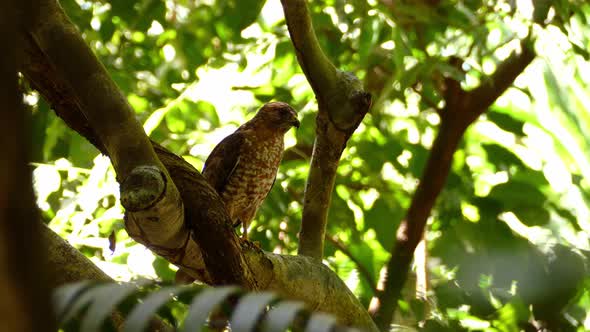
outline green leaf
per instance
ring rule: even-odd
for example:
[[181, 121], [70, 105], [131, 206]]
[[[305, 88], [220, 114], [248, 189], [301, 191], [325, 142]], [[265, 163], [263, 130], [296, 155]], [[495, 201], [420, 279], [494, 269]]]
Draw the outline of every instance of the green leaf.
[[508, 114], [495, 111], [491, 111], [486, 114], [488, 120], [494, 123], [499, 127], [504, 130], [515, 134], [521, 137], [526, 136], [523, 130], [524, 122], [514, 118]]
[[139, 288], [133, 284], [125, 284], [121, 285], [117, 284], [108, 284], [99, 292], [89, 308], [87, 313], [82, 322], [80, 330], [83, 331], [94, 332], [103, 331], [104, 323], [109, 317], [113, 309], [121, 302], [134, 293], [139, 292]]
[[166, 282], [170, 282], [174, 281], [175, 275], [175, 271], [170, 268], [170, 263], [166, 260], [160, 256], [156, 256], [155, 260], [152, 262], [152, 266], [153, 266], [155, 271], [159, 278]]
[[234, 35], [238, 37], [241, 35], [238, 33], [253, 23], [259, 15], [261, 10], [265, 3], [265, 0], [252, 0], [246, 1], [232, 0], [222, 1], [223, 4], [220, 9], [221, 19], [224, 25], [216, 25], [216, 29], [224, 31], [227, 33], [222, 37], [225, 39]]
[[129, 22], [133, 21], [136, 17], [136, 12], [135, 7], [137, 3], [134, 1], [130, 1], [108, 0], [111, 6], [111, 10], [114, 16], [119, 16], [123, 20]]
[[548, 12], [551, 7], [551, 3], [554, 1], [548, 0], [533, 0], [533, 4], [534, 8], [533, 13], [533, 22], [537, 23], [538, 24], [543, 24], [547, 17]]
[[540, 226], [548, 224], [550, 220], [550, 213], [544, 208], [537, 206], [518, 205], [511, 209], [514, 214], [527, 226]]
[[[186, 99], [183, 99], [172, 106], [165, 116], [167, 126], [170, 131], [177, 133], [183, 133], [191, 129], [195, 128], [201, 111], [199, 104]], [[201, 105], [206, 113], [210, 113], [210, 108], [208, 103], [203, 103]]]
[[487, 197], [500, 201], [509, 207], [519, 206], [520, 205], [541, 206], [545, 203], [546, 199], [545, 195], [537, 188], [526, 183], [514, 181], [500, 184], [493, 187]]
[[554, 203], [550, 203], [551, 209], [557, 213], [560, 217], [564, 219], [577, 231], [582, 231], [582, 229], [580, 225], [579, 224], [578, 219], [570, 209], [564, 208], [561, 207]]
[[527, 183], [515, 181], [512, 181], [495, 186], [489, 193], [488, 197], [502, 202], [505, 210], [511, 211], [525, 224], [531, 226], [540, 225], [544, 225], [548, 223], [550, 219], [550, 213], [544, 207], [547, 198], [538, 188]]
[[521, 182], [522, 183], [526, 183], [535, 187], [539, 189], [543, 189], [551, 187], [549, 183], [543, 172], [539, 170], [535, 170], [528, 168], [521, 168], [516, 171], [510, 178], [511, 181]]
[[520, 158], [516, 156], [513, 152], [498, 144], [489, 144], [483, 143], [482, 147], [486, 152], [488, 160], [493, 164], [500, 168], [507, 167], [514, 165], [521, 167], [525, 167], [524, 163], [522, 162]]
[[365, 213], [365, 223], [368, 228], [374, 229], [378, 241], [385, 250], [392, 248], [395, 238], [395, 232], [401, 221], [403, 212], [400, 206], [395, 202], [388, 201], [382, 196], [374, 202], [374, 203], [371, 209]]
[[347, 200], [342, 198], [338, 193], [338, 190], [336, 190], [336, 195], [333, 195], [331, 204], [329, 208], [328, 217], [329, 221], [327, 222], [331, 225], [337, 225], [346, 229], [356, 230], [355, 218], [353, 212], [348, 205]]
[[135, 29], [142, 31], [146, 31], [151, 25], [154, 20], [161, 22], [165, 22], [166, 6], [165, 2], [157, 0], [149, 0], [144, 2], [139, 9], [138, 14], [136, 20]]
[[413, 144], [408, 146], [412, 156], [410, 160], [408, 169], [412, 175], [416, 178], [420, 178], [421, 177], [429, 155], [429, 151], [420, 144]]
[[358, 48], [360, 57], [359, 62], [362, 64], [366, 64], [370, 54], [378, 41], [379, 36], [382, 26], [382, 22], [378, 17], [374, 16], [367, 16], [363, 21], [361, 28], [361, 33], [359, 39], [359, 44]]

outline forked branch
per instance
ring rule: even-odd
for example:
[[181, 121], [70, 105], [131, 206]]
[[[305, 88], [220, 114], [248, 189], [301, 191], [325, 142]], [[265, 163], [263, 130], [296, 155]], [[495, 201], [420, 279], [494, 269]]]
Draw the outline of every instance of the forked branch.
[[436, 138], [434, 142], [425, 168], [405, 218], [399, 226], [396, 236], [396, 242], [391, 250], [391, 258], [387, 265], [384, 281], [384, 291], [378, 295], [379, 307], [375, 315], [376, 323], [381, 330], [388, 330], [405, 282], [408, 274], [413, 255], [425, 229], [426, 223], [438, 196], [442, 190], [452, 165], [453, 156], [465, 131], [513, 82], [535, 57], [531, 42], [527, 40], [522, 43], [522, 49], [520, 53], [514, 53], [501, 64], [493, 75], [479, 87], [471, 91], [457, 89], [453, 95], [446, 98], [446, 105], [440, 113], [441, 117], [441, 124]]
[[[164, 249], [172, 256], [184, 251], [190, 236], [195, 237], [206, 253], [203, 257], [214, 284], [237, 284], [251, 289], [256, 288], [256, 282], [249, 273], [242, 254], [240, 244], [231, 227], [223, 206], [214, 190], [205, 185], [198, 198], [214, 211], [222, 211], [213, 218], [203, 218], [209, 211], [205, 209], [194, 211], [199, 215], [193, 217], [187, 225], [192, 232], [185, 229], [183, 201], [167, 170], [156, 154], [150, 141], [127, 101], [106, 70], [83, 40], [78, 30], [70, 21], [56, 0], [41, 0], [39, 19], [28, 27], [22, 37], [25, 42], [26, 54], [22, 71], [43, 92], [51, 92], [52, 88], [60, 88], [68, 92], [67, 100], [77, 107], [79, 114], [68, 117], [76, 120], [78, 129], [91, 129], [91, 138], [111, 159], [121, 186], [121, 201], [126, 210], [126, 227], [131, 236], [156, 248]], [[53, 77], [46, 76], [48, 71], [54, 73]]]
[[299, 248], [299, 254], [321, 260], [323, 255], [327, 218], [336, 176], [338, 163], [349, 138], [359, 125], [370, 107], [371, 101], [370, 95], [364, 91], [361, 82], [353, 74], [340, 71], [333, 65], [322, 50], [314, 31], [306, 0], [281, 0], [290, 36], [296, 52], [298, 61], [317, 98], [319, 108], [316, 120], [316, 135], [311, 160], [309, 176], [306, 185]]

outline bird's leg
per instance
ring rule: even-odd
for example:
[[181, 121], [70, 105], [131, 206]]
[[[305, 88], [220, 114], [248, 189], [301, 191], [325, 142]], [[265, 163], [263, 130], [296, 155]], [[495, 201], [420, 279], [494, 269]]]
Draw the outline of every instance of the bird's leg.
[[244, 240], [248, 240], [247, 231], [248, 231], [248, 227], [246, 223], [242, 223], [242, 230], [243, 228], [242, 239]]

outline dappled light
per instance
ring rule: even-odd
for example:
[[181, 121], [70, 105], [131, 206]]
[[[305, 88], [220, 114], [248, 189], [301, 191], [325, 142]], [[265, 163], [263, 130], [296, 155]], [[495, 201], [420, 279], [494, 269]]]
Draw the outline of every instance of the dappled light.
[[[171, 152], [200, 172], [214, 147], [257, 113], [261, 106], [272, 101], [286, 102], [296, 110], [301, 126], [284, 134], [285, 149], [275, 182], [249, 227], [242, 265], [265, 259], [274, 267], [287, 256], [307, 256], [329, 268], [348, 287], [361, 307], [373, 315], [378, 328], [395, 326], [418, 331], [579, 331], [590, 330], [590, 159], [590, 25], [590, 5], [583, 1], [315, 1], [61, 0], [61, 5], [130, 107], [130, 116], [157, 146], [154, 158], [162, 160], [163, 178], [178, 187], [180, 202], [189, 198], [177, 176], [162, 157], [160, 148]], [[40, 67], [22, 71], [23, 99], [31, 116], [33, 186], [42, 221], [114, 280], [126, 282], [144, 278], [171, 284], [186, 257], [173, 251], [194, 240], [197, 246], [200, 282], [217, 285], [201, 243], [191, 236], [199, 226], [189, 220], [199, 218], [185, 200], [179, 207], [186, 238], [174, 248], [128, 231], [129, 206], [122, 203], [122, 185], [130, 170], [120, 171], [126, 155], [118, 152], [116, 160], [110, 149], [124, 139], [105, 140], [86, 116], [87, 127], [69, 118], [63, 108], [84, 103], [62, 97], [63, 91], [47, 93]], [[297, 15], [301, 3], [309, 12], [319, 47], [315, 48]], [[295, 284], [265, 282], [250, 288], [272, 288], [284, 296], [302, 288]], [[320, 225], [319, 242], [304, 234], [309, 224]], [[176, 308], [168, 314], [180, 320], [187, 311]], [[256, 265], [244, 279], [265, 274]]]

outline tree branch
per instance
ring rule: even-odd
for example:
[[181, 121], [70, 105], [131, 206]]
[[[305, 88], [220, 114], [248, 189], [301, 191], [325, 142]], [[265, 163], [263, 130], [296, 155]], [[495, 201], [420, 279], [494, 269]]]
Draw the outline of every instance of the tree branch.
[[362, 83], [352, 74], [337, 70], [323, 52], [315, 34], [307, 5], [305, 0], [281, 0], [290, 36], [296, 52], [298, 61], [317, 98], [319, 108], [316, 120], [316, 137], [312, 153], [309, 176], [306, 184], [299, 250], [299, 254], [311, 257], [320, 261], [323, 256], [324, 242], [328, 211], [334, 186], [339, 161], [348, 139], [360, 124], [371, 104], [371, 96], [363, 90]]
[[[500, 65], [495, 73], [481, 86], [469, 92], [465, 92], [459, 88], [450, 90], [450, 94], [446, 95], [446, 107], [440, 112], [441, 118], [441, 123], [439, 131], [433, 145], [424, 171], [405, 218], [397, 229], [396, 242], [391, 251], [392, 255], [388, 263], [384, 279], [384, 291], [378, 296], [379, 304], [375, 317], [376, 323], [381, 330], [388, 330], [392, 320], [402, 289], [407, 277], [414, 252], [423, 234], [427, 220], [438, 196], [442, 190], [451, 168], [453, 155], [465, 131], [512, 83], [517, 76], [525, 69], [535, 56], [531, 43], [524, 41], [521, 53], [512, 55]], [[454, 87], [458, 87], [457, 82], [452, 82]]]
[[[79, 121], [87, 120], [86, 126], [92, 128], [92, 140], [100, 141], [99, 147], [107, 152], [112, 161], [121, 185], [121, 201], [126, 210], [126, 225], [130, 235], [147, 240], [151, 245], [167, 252], [183, 252], [190, 234], [195, 237], [206, 250], [203, 258], [208, 267], [212, 282], [216, 284], [238, 284], [247, 288], [256, 289], [256, 280], [252, 279], [241, 253], [239, 241], [230, 227], [231, 223], [215, 191], [206, 184], [203, 191], [197, 195], [202, 201], [215, 206], [220, 213], [204, 222], [208, 209], [190, 210], [197, 215], [186, 224], [193, 232], [189, 233], [184, 227], [184, 211], [180, 195], [163, 164], [159, 160], [140, 123], [135, 119], [134, 112], [105, 69], [85, 43], [78, 31], [55, 0], [42, 0], [40, 11], [42, 15], [36, 24], [29, 26], [27, 33], [27, 54], [35, 54], [24, 64], [31, 63], [33, 59], [42, 59], [43, 66], [38, 65], [24, 68], [25, 75], [34, 82], [34, 86], [40, 86], [49, 81], [59, 82], [44, 88], [63, 87], [68, 93], [68, 100], [73, 103], [80, 115], [71, 117]], [[50, 77], [38, 69], [48, 70], [56, 76]], [[33, 81], [41, 76], [46, 79]], [[200, 182], [207, 183], [201, 176]]]
[[[49, 271], [51, 276], [49, 285], [52, 289], [65, 284], [83, 280], [104, 281], [113, 281], [108, 275], [101, 270], [86, 257], [50, 229], [40, 221], [41, 229], [41, 233], [42, 243], [46, 244], [48, 260], [46, 266], [46, 271]], [[150, 323], [149, 331], [172, 331], [171, 327], [159, 319], [153, 318]], [[112, 321], [117, 331], [122, 331], [124, 319], [124, 314], [117, 310], [111, 314]]]
[[337, 80], [337, 69], [330, 61], [322, 50], [315, 33], [307, 5], [305, 0], [281, 0], [291, 39], [294, 46], [298, 61], [310, 84], [315, 94], [319, 98], [327, 92], [336, 88]]
[[74, 92], [81, 107], [82, 113], [97, 134], [107, 151], [119, 178], [124, 181], [138, 165], [148, 165], [161, 166], [140, 124], [135, 118], [133, 110], [110, 77], [106, 70], [89, 49], [77, 29], [69, 20], [57, 2], [53, 0], [42, 0], [40, 9], [41, 15], [39, 21], [29, 27], [32, 37], [47, 56], [51, 63], [61, 74], [64, 81]]
[[470, 92], [470, 101], [472, 109], [480, 110], [480, 114], [484, 112], [487, 108], [493, 104], [495, 100], [503, 94], [505, 90], [509, 88], [517, 77], [528, 65], [535, 57], [534, 49], [531, 41], [526, 39], [521, 42], [521, 53], [513, 53], [503, 62], [497, 68], [488, 81], [482, 83], [479, 87]]

